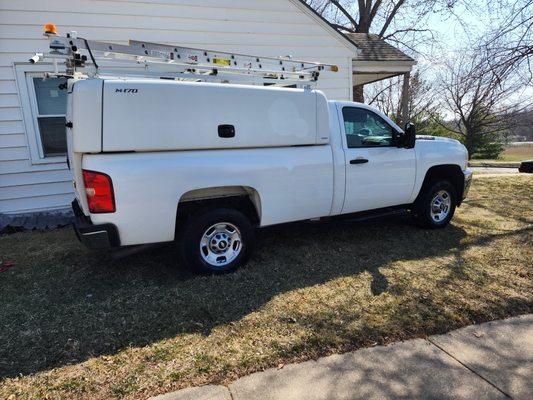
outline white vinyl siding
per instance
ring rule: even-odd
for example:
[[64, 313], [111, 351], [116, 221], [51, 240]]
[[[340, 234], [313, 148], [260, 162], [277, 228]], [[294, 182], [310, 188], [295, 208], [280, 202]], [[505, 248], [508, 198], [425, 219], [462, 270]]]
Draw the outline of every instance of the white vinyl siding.
[[47, 52], [48, 41], [42, 36], [42, 25], [55, 22], [61, 34], [75, 29], [81, 37], [125, 43], [130, 39], [177, 44], [185, 46], [270, 56], [290, 55], [294, 57], [336, 64], [341, 68], [338, 73], [325, 72], [321, 75], [318, 86], [330, 99], [349, 100], [351, 96], [351, 68], [355, 49], [297, 2], [288, 0], [149, 0], [0, 0], [0, 212], [8, 213], [66, 207], [73, 197], [70, 184], [71, 177], [60, 157], [43, 163], [36, 161], [32, 142], [35, 138], [28, 121], [24, 96], [20, 77], [16, 76], [15, 68], [25, 67], [28, 59], [34, 52]]

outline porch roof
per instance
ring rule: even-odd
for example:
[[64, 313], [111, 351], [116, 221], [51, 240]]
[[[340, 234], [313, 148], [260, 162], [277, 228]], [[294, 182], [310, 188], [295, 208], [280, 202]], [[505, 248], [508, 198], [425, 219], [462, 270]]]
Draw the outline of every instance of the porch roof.
[[369, 83], [385, 79], [404, 74], [411, 71], [416, 62], [414, 59], [407, 55], [397, 48], [389, 44], [377, 34], [355, 33], [347, 33], [346, 35], [351, 41], [355, 43], [358, 49], [357, 57], [352, 60], [353, 68], [353, 85], [359, 85]]

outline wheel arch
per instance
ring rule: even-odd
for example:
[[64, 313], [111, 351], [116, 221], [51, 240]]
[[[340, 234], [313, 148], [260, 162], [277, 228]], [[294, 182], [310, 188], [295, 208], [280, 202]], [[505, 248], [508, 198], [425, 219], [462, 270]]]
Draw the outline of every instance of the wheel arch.
[[415, 202], [421, 197], [431, 184], [439, 180], [447, 180], [452, 184], [456, 192], [457, 198], [457, 205], [460, 205], [464, 188], [464, 175], [460, 166], [456, 164], [443, 164], [430, 167], [426, 172], [424, 179], [416, 199]]
[[184, 223], [191, 215], [204, 208], [227, 207], [236, 209], [244, 214], [249, 218], [253, 225], [260, 225], [261, 219], [261, 199], [257, 190], [251, 187], [245, 186], [217, 186], [191, 190], [182, 194], [178, 201], [176, 219], [176, 233]]

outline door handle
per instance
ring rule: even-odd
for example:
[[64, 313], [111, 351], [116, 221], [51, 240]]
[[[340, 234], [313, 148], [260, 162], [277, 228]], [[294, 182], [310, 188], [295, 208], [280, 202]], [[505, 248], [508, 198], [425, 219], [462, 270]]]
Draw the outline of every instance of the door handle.
[[361, 164], [368, 163], [369, 160], [367, 159], [361, 158], [358, 158], [350, 160], [350, 164]]

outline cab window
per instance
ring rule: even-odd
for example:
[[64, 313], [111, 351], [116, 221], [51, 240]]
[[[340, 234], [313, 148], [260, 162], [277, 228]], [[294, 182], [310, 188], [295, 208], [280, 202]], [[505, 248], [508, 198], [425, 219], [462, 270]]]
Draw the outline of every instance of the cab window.
[[393, 146], [393, 129], [383, 118], [369, 110], [353, 107], [343, 107], [343, 116], [348, 149], [349, 148], [374, 147]]

